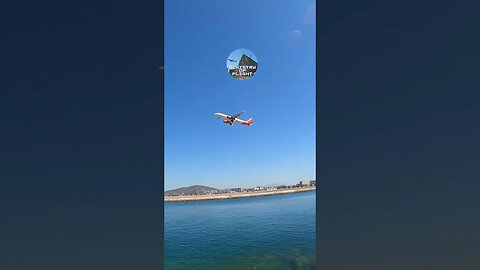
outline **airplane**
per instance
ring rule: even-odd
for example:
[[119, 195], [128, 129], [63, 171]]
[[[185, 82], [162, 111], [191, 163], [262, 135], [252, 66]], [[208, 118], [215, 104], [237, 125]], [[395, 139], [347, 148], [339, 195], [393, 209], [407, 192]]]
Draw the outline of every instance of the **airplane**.
[[236, 123], [243, 125], [249, 126], [253, 125], [253, 118], [249, 118], [249, 119], [245, 121], [237, 118], [243, 113], [243, 111], [241, 112], [236, 114], [232, 116], [221, 113], [215, 113], [215, 115], [218, 119], [223, 118], [224, 118], [223, 122], [226, 124], [228, 124], [231, 126], [235, 124]]
[[228, 61], [233, 62], [238, 62], [236, 60], [228, 59]]

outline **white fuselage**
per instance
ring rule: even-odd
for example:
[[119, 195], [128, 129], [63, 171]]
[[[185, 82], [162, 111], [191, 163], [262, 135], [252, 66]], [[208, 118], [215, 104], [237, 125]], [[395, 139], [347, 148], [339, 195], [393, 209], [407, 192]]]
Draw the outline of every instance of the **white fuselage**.
[[221, 113], [215, 113], [215, 116], [220, 119], [221, 118], [225, 119], [224, 122], [224, 123], [232, 125], [235, 123], [236, 123], [249, 126], [250, 125], [252, 125], [252, 123], [247, 121], [242, 120], [238, 118], [233, 118], [232, 116]]

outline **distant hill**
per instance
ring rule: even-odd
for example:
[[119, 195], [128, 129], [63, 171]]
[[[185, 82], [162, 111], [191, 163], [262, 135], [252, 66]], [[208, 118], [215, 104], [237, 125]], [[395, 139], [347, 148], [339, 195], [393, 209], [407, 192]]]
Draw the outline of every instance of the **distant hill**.
[[199, 194], [203, 194], [214, 193], [212, 192], [217, 191], [219, 190], [211, 187], [210, 187], [198, 185], [193, 185], [195, 186], [184, 187], [171, 190], [165, 192], [164, 194], [168, 196], [175, 195], [181, 195], [183, 194], [188, 195]]
[[286, 185], [287, 184], [279, 183], [273, 183], [264, 185], [262, 186], [266, 187], [273, 187]]

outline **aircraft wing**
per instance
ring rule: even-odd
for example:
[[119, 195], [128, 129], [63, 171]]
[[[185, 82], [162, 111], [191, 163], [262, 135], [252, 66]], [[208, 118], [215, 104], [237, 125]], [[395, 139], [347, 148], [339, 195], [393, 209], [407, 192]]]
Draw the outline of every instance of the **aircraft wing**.
[[230, 117], [231, 116], [221, 113], [215, 113], [215, 116], [218, 118], [229, 119]]
[[241, 112], [236, 114], [230, 117], [234, 119], [238, 117], [245, 112], [242, 112], [244, 111]]

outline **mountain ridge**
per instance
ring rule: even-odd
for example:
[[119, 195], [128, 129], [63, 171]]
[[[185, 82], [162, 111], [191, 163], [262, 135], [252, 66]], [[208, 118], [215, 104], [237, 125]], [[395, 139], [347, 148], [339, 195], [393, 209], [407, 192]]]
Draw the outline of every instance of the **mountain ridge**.
[[216, 191], [220, 190], [218, 189], [206, 186], [198, 185], [192, 185], [194, 186], [183, 187], [166, 191], [165, 190], [164, 195], [186, 195], [203, 194], [207, 194]]

